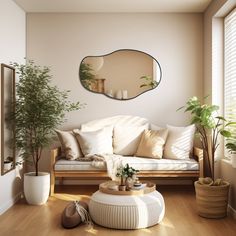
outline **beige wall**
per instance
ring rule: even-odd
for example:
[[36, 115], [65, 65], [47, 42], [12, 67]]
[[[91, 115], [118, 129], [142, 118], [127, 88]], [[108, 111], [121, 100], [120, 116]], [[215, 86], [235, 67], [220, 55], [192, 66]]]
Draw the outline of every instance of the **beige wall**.
[[[98, 118], [122, 114], [126, 114], [142, 116], [148, 118], [151, 122], [163, 126], [167, 124], [180, 125], [184, 125], [188, 123], [189, 119], [188, 115], [181, 112], [176, 112], [176, 109], [185, 103], [190, 96], [196, 95], [201, 97], [203, 85], [202, 74], [202, 14], [33, 14], [27, 14], [27, 57], [33, 59], [40, 64], [50, 66], [54, 77], [52, 81], [62, 89], [71, 90], [70, 99], [74, 101], [79, 100], [88, 104], [84, 109], [77, 112], [69, 113], [67, 122], [61, 128], [66, 129], [78, 126], [82, 122]], [[78, 75], [79, 67], [81, 61], [85, 56], [92, 55], [101, 55], [109, 53], [118, 49], [124, 49], [124, 48], [141, 50], [151, 55], [158, 60], [161, 66], [163, 74], [162, 80], [159, 86], [155, 89], [129, 101], [118, 101], [108, 98], [103, 95], [91, 93], [86, 90], [81, 86]]]
[[[24, 62], [25, 52], [25, 33], [26, 35], [25, 26], [26, 21], [24, 11], [17, 6], [13, 1], [5, 0], [0, 0], [0, 27], [1, 31], [0, 44], [0, 63], [8, 64], [15, 61], [20, 62]], [[0, 177], [0, 214], [2, 213], [15, 203], [15, 201], [19, 198], [22, 191], [21, 180], [16, 177], [16, 171], [11, 171], [5, 175]]]
[[[212, 95], [213, 85], [212, 86], [213, 80], [212, 81], [213, 76], [213, 62], [214, 64], [213, 55], [213, 34], [213, 19], [215, 15], [218, 11], [227, 1], [228, 0], [214, 0], [207, 9], [204, 14], [204, 96]], [[210, 98], [213, 100], [214, 102], [214, 98]]]

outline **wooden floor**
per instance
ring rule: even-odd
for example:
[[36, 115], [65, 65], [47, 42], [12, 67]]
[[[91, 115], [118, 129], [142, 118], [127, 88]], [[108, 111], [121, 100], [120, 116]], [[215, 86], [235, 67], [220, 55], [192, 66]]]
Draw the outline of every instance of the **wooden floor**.
[[105, 228], [95, 225], [91, 230], [85, 225], [81, 225], [73, 229], [68, 230], [61, 227], [60, 222], [61, 213], [70, 200], [82, 200], [89, 201], [90, 196], [97, 188], [97, 186], [67, 186], [57, 190], [57, 194], [49, 199], [46, 205], [40, 206], [33, 206], [26, 204], [24, 200], [22, 200], [2, 215], [0, 217], [0, 235], [3, 236], [29, 236], [95, 236], [113, 236], [122, 235], [126, 236], [130, 235], [137, 236], [150, 236], [154, 235], [161, 236], [220, 236], [224, 235], [231, 236], [236, 236], [236, 220], [230, 217], [216, 220], [203, 218], [197, 215], [196, 209], [194, 189], [192, 187], [180, 186], [163, 186], [157, 187], [158, 191], [161, 192], [165, 200], [166, 208], [165, 216], [162, 222], [158, 225], [146, 229], [134, 230], [114, 230]]

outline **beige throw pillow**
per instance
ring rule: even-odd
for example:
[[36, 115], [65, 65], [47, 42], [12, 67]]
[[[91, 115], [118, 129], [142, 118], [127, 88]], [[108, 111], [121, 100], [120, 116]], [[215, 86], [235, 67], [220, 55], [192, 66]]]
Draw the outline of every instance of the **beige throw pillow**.
[[135, 154], [141, 139], [142, 133], [145, 129], [148, 129], [148, 123], [147, 125], [141, 126], [115, 126], [114, 129], [113, 145], [115, 154], [122, 155], [131, 156]]
[[104, 128], [99, 130], [93, 131], [83, 132], [77, 129], [72, 131], [74, 132], [79, 143], [84, 156], [90, 156], [96, 154], [113, 154], [112, 139], [112, 131], [113, 130]]
[[186, 127], [176, 127], [168, 125], [167, 124], [168, 131], [168, 135], [165, 146], [164, 151], [164, 158], [171, 159], [189, 159], [193, 146], [193, 142], [195, 130], [195, 125], [191, 125]]
[[166, 129], [161, 129], [159, 130], [146, 130], [143, 132], [141, 140], [136, 153], [135, 156], [154, 158], [161, 159], [163, 155], [163, 147], [166, 141], [167, 136], [168, 134], [168, 130]]
[[70, 160], [74, 160], [79, 157], [82, 157], [83, 155], [80, 149], [79, 144], [73, 132], [71, 131], [67, 131], [55, 130], [61, 143], [62, 148], [65, 154], [66, 159]]

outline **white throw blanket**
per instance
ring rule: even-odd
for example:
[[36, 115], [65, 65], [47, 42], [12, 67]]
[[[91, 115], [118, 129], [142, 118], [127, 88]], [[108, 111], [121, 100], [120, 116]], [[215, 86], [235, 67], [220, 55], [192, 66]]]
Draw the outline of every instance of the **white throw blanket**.
[[[106, 166], [108, 175], [112, 180], [117, 180], [116, 173], [117, 173], [117, 169], [123, 164], [122, 161], [122, 157], [121, 155], [107, 154], [105, 155], [95, 155], [91, 157], [92, 161], [91, 165], [97, 168], [102, 168], [105, 166]], [[124, 161], [124, 158], [123, 159]]]

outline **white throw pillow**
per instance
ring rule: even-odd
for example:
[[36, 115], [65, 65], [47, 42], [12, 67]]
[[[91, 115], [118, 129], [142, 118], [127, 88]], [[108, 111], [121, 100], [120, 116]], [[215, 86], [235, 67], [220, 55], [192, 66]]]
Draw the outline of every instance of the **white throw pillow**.
[[168, 131], [168, 135], [164, 149], [164, 158], [171, 159], [189, 159], [193, 146], [193, 142], [195, 130], [195, 125], [191, 125], [186, 127], [178, 127], [167, 125]]
[[112, 139], [112, 130], [110, 129], [104, 128], [99, 130], [93, 131], [84, 132], [77, 129], [72, 131], [74, 132], [79, 143], [84, 156], [90, 156], [96, 154], [113, 154]]
[[151, 123], [150, 126], [150, 130], [154, 130], [155, 131], [165, 129], [161, 127]]
[[79, 157], [82, 157], [83, 155], [80, 149], [79, 144], [73, 132], [71, 131], [67, 131], [55, 130], [61, 143], [62, 148], [65, 154], [66, 159], [70, 160], [74, 160]]
[[148, 124], [141, 126], [118, 126], [118, 125], [114, 127], [114, 134], [113, 141], [114, 153], [120, 155], [126, 155], [128, 156], [133, 155], [135, 154], [141, 139], [142, 133], [144, 130], [148, 129]]
[[89, 126], [85, 124], [82, 124], [81, 127], [80, 131], [81, 130], [83, 132], [87, 132], [96, 131], [102, 129], [106, 129], [106, 131], [112, 133], [113, 136], [113, 125], [99, 126], [97, 125]]

